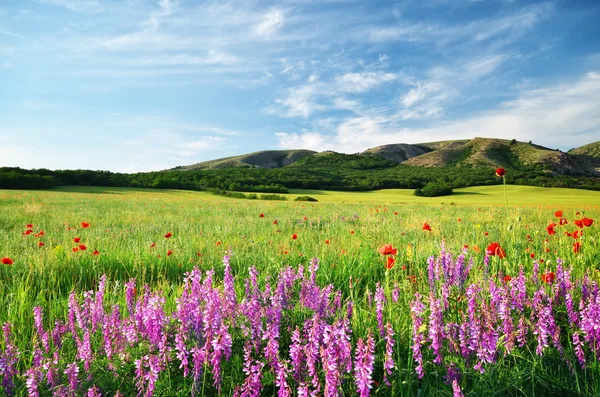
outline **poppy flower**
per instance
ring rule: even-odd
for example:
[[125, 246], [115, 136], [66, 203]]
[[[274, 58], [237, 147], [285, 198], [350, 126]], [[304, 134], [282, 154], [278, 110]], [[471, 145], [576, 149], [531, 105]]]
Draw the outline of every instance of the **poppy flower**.
[[512, 280], [512, 277], [510, 275], [506, 275], [504, 278], [504, 282], [507, 283]]
[[293, 233], [295, 234], [292, 234], [291, 238], [294, 240], [296, 240], [298, 238], [297, 234]]
[[385, 266], [387, 270], [391, 270], [394, 267], [395, 261], [394, 257], [388, 256], [386, 260], [386, 262]]
[[4, 258], [0, 259], [0, 262], [5, 265], [12, 265], [14, 263], [12, 259], [8, 257], [2, 257]]
[[326, 245], [330, 245], [330, 240], [328, 239], [326, 239], [325, 242]]
[[487, 247], [486, 251], [488, 255], [493, 256], [497, 256], [502, 259], [506, 258], [506, 255], [504, 251], [498, 242], [493, 242]]
[[92, 254], [92, 255], [99, 256], [100, 254], [101, 253], [97, 250], [94, 250]]
[[484, 232], [484, 236], [488, 236], [490, 234], [488, 232]]
[[354, 235], [356, 233], [354, 232], [356, 231], [352, 230], [351, 229], [350, 234]]
[[568, 224], [568, 222], [566, 218], [560, 218], [559, 222], [560, 226], [562, 226]]
[[398, 215], [398, 212], [396, 211], [395, 210], [394, 215]]
[[265, 217], [264, 213], [260, 213], [259, 218], [264, 218]]
[[505, 169], [503, 168], [497, 168], [495, 172], [496, 176], [501, 177], [503, 177], [506, 173]]
[[156, 247], [156, 243], [153, 242], [150, 246], [150, 248], [155, 248]]
[[277, 225], [278, 223], [277, 219], [276, 221], [275, 219], [273, 222], [274, 225]]
[[84, 251], [88, 248], [87, 247], [85, 244], [81, 244], [79, 245], [78, 246], [79, 250]]
[[82, 222], [81, 224], [82, 228], [86, 229], [90, 227], [90, 223], [86, 222]]
[[79, 248], [77, 247], [73, 247], [72, 250], [74, 253], [75, 253], [79, 251]]
[[170, 250], [167, 251], [167, 256], [171, 256], [173, 252]]
[[555, 277], [555, 273], [553, 272], [549, 272], [541, 275], [541, 280], [546, 283], [551, 283], [554, 281]]
[[573, 244], [573, 252], [575, 253], [579, 253], [581, 249], [581, 243], [578, 241]]
[[425, 222], [422, 227], [422, 230], [427, 231], [432, 231], [432, 229], [430, 225], [426, 222]]
[[72, 240], [76, 243], [78, 243], [82, 240], [81, 239], [80, 237], [76, 237]]
[[219, 246], [223, 243], [221, 241], [217, 241], [216, 244], [216, 246]]
[[533, 253], [531, 253], [530, 256], [530, 258], [533, 258], [531, 259], [535, 258], [535, 254]]
[[554, 213], [555, 217], [560, 218], [562, 218], [563, 214], [563, 211], [561, 210], [559, 210]]
[[589, 218], [584, 218], [583, 217], [582, 222], [585, 227], [589, 227], [593, 224], [594, 220]]
[[393, 248], [392, 244], [386, 244], [379, 248], [378, 251], [381, 255], [396, 255], [397, 253], [397, 248]]
[[38, 245], [40, 247], [42, 247], [46, 244], [44, 242], [40, 241], [39, 240]]
[[44, 229], [43, 231], [42, 229], [39, 233], [35, 234], [35, 236], [36, 238], [41, 236], [45, 235]]
[[580, 228], [583, 229], [584, 225], [583, 220], [574, 220], [575, 225]]
[[200, 257], [202, 256], [202, 253], [201, 252], [197, 252], [197, 256]]
[[32, 229], [34, 225], [32, 224], [26, 224], [26, 226], [28, 229]]
[[553, 223], [549, 225], [548, 225], [546, 229], [549, 235], [553, 235], [557, 233], [556, 232], [554, 228], [556, 225], [557, 224]]
[[164, 236], [165, 238], [169, 238], [172, 237], [173, 234], [170, 232], [166, 233]]
[[23, 231], [23, 235], [29, 235], [33, 233], [33, 230], [29, 229], [27, 230], [24, 232]]

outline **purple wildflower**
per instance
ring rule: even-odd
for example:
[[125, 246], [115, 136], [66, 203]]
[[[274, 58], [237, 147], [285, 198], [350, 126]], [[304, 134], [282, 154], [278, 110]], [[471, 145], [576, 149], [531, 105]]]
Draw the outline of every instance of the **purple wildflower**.
[[361, 337], [357, 343], [354, 366], [355, 380], [358, 394], [362, 397], [366, 397], [370, 395], [370, 390], [372, 387], [372, 375], [374, 362], [375, 358], [374, 354], [375, 344], [370, 328], [367, 335], [366, 344]]

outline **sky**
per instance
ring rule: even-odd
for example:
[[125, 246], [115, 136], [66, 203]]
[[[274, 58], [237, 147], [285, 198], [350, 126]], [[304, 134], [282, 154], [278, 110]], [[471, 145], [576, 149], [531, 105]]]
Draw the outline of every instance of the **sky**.
[[323, 0], [243, 1], [153, 0], [0, 0], [0, 166], [59, 169], [97, 169], [124, 172], [152, 171], [265, 149], [308, 149], [356, 153], [378, 145], [486, 137], [516, 139], [564, 150], [600, 140], [600, 4], [599, 0], [525, 1], [517, 0], [411, 0], [385, 1]]

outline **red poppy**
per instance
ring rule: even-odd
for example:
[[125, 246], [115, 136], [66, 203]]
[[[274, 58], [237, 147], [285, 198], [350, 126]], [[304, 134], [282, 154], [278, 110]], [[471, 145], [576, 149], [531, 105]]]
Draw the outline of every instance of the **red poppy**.
[[330, 240], [328, 239], [326, 239], [325, 242], [326, 245], [330, 245]]
[[86, 222], [82, 222], [81, 224], [82, 228], [85, 228], [86, 229], [90, 227], [90, 223]]
[[575, 225], [580, 228], [583, 229], [584, 226], [583, 221], [584, 220], [574, 220]]
[[504, 176], [506, 172], [504, 168], [497, 168], [495, 172], [497, 177], [502, 177]]
[[548, 225], [546, 229], [549, 235], [554, 235], [556, 232], [554, 228], [556, 225], [557, 224], [553, 223], [549, 225]]
[[87, 248], [88, 247], [84, 244], [79, 244], [78, 247], [81, 251], [85, 251]]
[[0, 262], [5, 265], [12, 265], [14, 263], [12, 259], [8, 257], [2, 257], [4, 258], [0, 259]]
[[490, 234], [488, 232], [484, 232], [484, 236], [488, 236]]
[[96, 256], [99, 256], [100, 254], [101, 253], [97, 250], [94, 250], [92, 254]]
[[504, 278], [504, 282], [507, 283], [512, 280], [512, 277], [510, 275], [506, 275]]
[[216, 244], [216, 246], [219, 246], [223, 243], [221, 241], [217, 241]]
[[385, 266], [387, 270], [391, 270], [394, 267], [395, 261], [394, 257], [388, 256], [386, 260], [386, 262]]
[[555, 277], [555, 273], [553, 272], [549, 272], [541, 275], [541, 279], [542, 281], [547, 283], [551, 283], [554, 281]]
[[155, 248], [156, 247], [156, 243], [153, 242], [150, 246], [150, 248]]
[[39, 233], [35, 234], [35, 236], [36, 238], [41, 236], [45, 235], [44, 229], [43, 231], [42, 229]]
[[583, 217], [582, 222], [585, 227], [589, 227], [593, 224], [594, 220], [589, 218], [584, 218]]
[[202, 256], [201, 252], [197, 252], [197, 256], [200, 257]]
[[29, 235], [33, 233], [33, 230], [29, 229], [27, 230], [24, 232], [23, 231], [23, 235]]
[[568, 224], [568, 222], [566, 218], [560, 218], [559, 222], [560, 226], [564, 226], [564, 225]]
[[426, 222], [425, 222], [422, 227], [422, 230], [427, 231], [432, 231], [432, 229], [430, 225]]
[[170, 232], [166, 233], [164, 236], [165, 238], [169, 238], [172, 237], [173, 234]]
[[80, 237], [76, 237], [72, 240], [76, 243], [78, 243], [82, 240], [81, 239]]
[[395, 210], [394, 215], [398, 215], [398, 212], [396, 211]]
[[293, 233], [295, 234], [292, 234], [291, 238], [294, 240], [296, 240], [298, 238], [297, 234]]
[[277, 225], [278, 223], [277, 219], [276, 221], [275, 219], [273, 222], [274, 225]]
[[493, 256], [497, 256], [502, 259], [506, 258], [506, 255], [504, 251], [498, 242], [493, 242], [488, 246], [486, 251], [488, 255]]
[[264, 213], [260, 213], [259, 217], [262, 218], [266, 217], [265, 216]]
[[575, 253], [579, 253], [581, 249], [581, 243], [578, 241], [573, 244], [573, 252]]
[[39, 240], [38, 245], [40, 247], [42, 247], [46, 244], [44, 242], [40, 241]]
[[305, 216], [303, 218], [304, 221], [307, 221], [308, 218]]
[[555, 217], [560, 218], [562, 218], [563, 214], [563, 211], [561, 210], [559, 210], [554, 213]]
[[533, 253], [531, 253], [530, 256], [530, 258], [533, 258], [531, 259], [535, 258], [535, 254]]
[[354, 235], [356, 233], [354, 232], [356, 231], [352, 230], [351, 229], [350, 234]]
[[397, 253], [397, 248], [393, 248], [392, 244], [386, 244], [379, 248], [378, 251], [381, 255], [396, 255]]
[[167, 256], [173, 255], [171, 254], [174, 253], [170, 250], [167, 251]]
[[26, 224], [26, 227], [30, 229], [34, 227], [34, 225], [32, 224]]
[[78, 252], [79, 251], [78, 247], [73, 247], [72, 250], [74, 253]]

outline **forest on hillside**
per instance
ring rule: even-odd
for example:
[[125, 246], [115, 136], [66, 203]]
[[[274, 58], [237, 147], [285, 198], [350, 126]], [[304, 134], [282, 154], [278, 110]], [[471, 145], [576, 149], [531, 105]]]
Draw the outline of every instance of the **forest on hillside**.
[[[272, 169], [250, 168], [238, 168], [193, 170], [187, 171], [173, 170], [127, 174], [104, 171], [78, 170], [59, 170], [55, 171], [43, 169], [0, 168], [0, 189], [47, 189], [59, 186], [92, 186], [176, 189], [201, 191], [213, 189], [248, 192], [284, 193], [293, 188], [330, 190], [359, 191], [392, 188], [420, 189], [430, 182], [442, 183], [454, 188], [500, 184], [502, 180], [496, 177], [494, 169], [487, 167], [441, 167], [435, 168], [415, 167], [393, 164], [386, 160], [369, 159], [345, 163], [321, 163], [314, 164], [309, 161], [298, 165]], [[600, 178], [561, 175], [539, 168], [507, 169], [507, 183], [512, 184], [545, 187], [561, 187], [600, 190]]]

